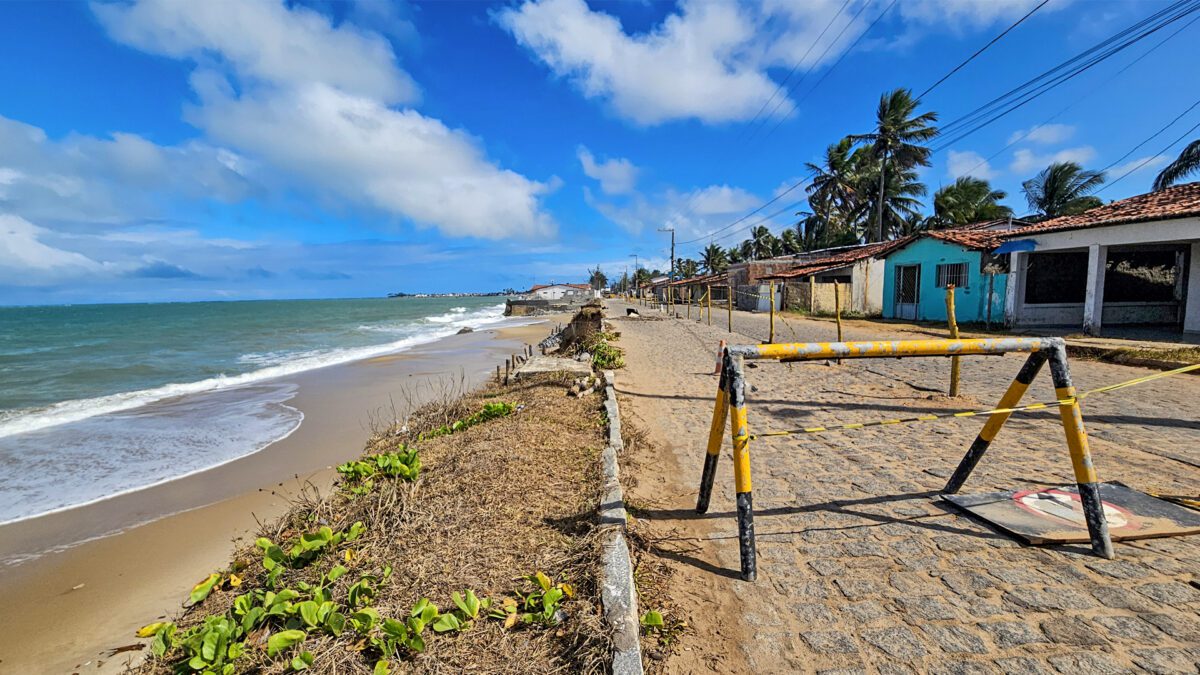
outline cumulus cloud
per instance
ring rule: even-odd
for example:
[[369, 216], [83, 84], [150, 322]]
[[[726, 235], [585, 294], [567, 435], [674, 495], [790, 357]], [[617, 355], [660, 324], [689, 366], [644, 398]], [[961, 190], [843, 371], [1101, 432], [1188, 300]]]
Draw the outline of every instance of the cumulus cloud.
[[1086, 164], [1095, 158], [1097, 153], [1092, 146], [1081, 146], [1072, 148], [1067, 148], [1054, 153], [1040, 154], [1028, 149], [1019, 149], [1014, 152], [1012, 161], [1009, 168], [1013, 173], [1024, 174], [1040, 171], [1053, 163], [1060, 162], [1075, 162], [1087, 168]]
[[388, 41], [347, 21], [335, 27], [327, 17], [308, 8], [261, 0], [238, 3], [184, 3], [167, 0], [144, 0], [130, 5], [93, 5], [94, 10], [113, 38], [142, 50], [197, 63], [190, 81], [199, 101], [185, 112], [187, 120], [205, 132], [207, 138], [265, 166], [273, 176], [286, 178], [288, 187], [301, 187], [339, 203], [399, 216], [454, 237], [469, 236], [493, 239], [552, 235], [557, 229], [553, 219], [542, 209], [541, 198], [555, 187], [554, 181], [536, 181], [491, 162], [478, 139], [409, 108], [393, 107], [414, 102], [417, 88], [398, 66]]
[[618, 204], [596, 198], [590, 191], [585, 189], [585, 201], [609, 220], [631, 234], [639, 234], [644, 231], [668, 225], [675, 228], [677, 238], [683, 240], [703, 236], [724, 225], [731, 219], [760, 204], [763, 200], [744, 189], [727, 185], [713, 185], [684, 192], [667, 190], [651, 198], [637, 194], [626, 204]]
[[[589, 7], [584, 0], [528, 0], [495, 13], [496, 21], [554, 74], [569, 81], [588, 98], [604, 101], [620, 116], [644, 127], [683, 118], [715, 123], [748, 120], [762, 113], [787, 117], [795, 106], [788, 93], [776, 94], [779, 82], [772, 77], [771, 69], [818, 68], [840, 57], [870, 24], [874, 11], [865, 0], [853, 0], [847, 5], [841, 0], [767, 0], [760, 2], [685, 0], [660, 23], [643, 32], [628, 31], [614, 15]], [[1011, 19], [1029, 10], [1038, 0], [916, 0], [899, 4], [902, 20], [927, 32], [936, 30], [960, 33]]]
[[989, 180], [995, 178], [996, 173], [987, 160], [981, 155], [973, 151], [960, 151], [949, 150], [947, 158], [947, 170], [950, 177], [954, 179], [964, 176], [968, 176]]
[[1058, 144], [1067, 140], [1074, 135], [1075, 127], [1067, 124], [1042, 124], [1026, 130], [1017, 130], [1008, 139], [1009, 144], [1024, 142], [1048, 145]]
[[179, 59], [199, 60], [214, 56], [224, 61], [245, 81], [263, 81], [281, 85], [303, 85], [317, 80], [352, 94], [373, 97], [388, 103], [412, 102], [417, 96], [416, 84], [398, 66], [390, 45], [382, 36], [346, 24], [335, 28], [323, 14], [299, 5], [291, 7], [269, 0], [246, 0], [238, 2], [179, 2], [172, 0], [143, 0], [130, 4], [92, 4], [93, 12], [113, 38], [138, 49]]
[[579, 146], [577, 153], [585, 175], [600, 182], [601, 190], [607, 194], [625, 194], [633, 191], [637, 182], [638, 168], [627, 159], [621, 158], [610, 159], [598, 162], [590, 151], [585, 146]]

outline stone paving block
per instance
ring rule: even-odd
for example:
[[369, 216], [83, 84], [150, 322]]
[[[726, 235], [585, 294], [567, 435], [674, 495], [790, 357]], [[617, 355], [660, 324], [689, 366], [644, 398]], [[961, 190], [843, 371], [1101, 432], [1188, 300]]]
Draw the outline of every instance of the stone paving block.
[[859, 650], [854, 640], [849, 634], [839, 631], [811, 631], [800, 633], [803, 639], [813, 651], [824, 654], [848, 654], [857, 653]]
[[945, 573], [940, 576], [940, 580], [955, 593], [962, 595], [973, 595], [978, 591], [997, 587], [997, 581], [982, 573], [969, 571], [963, 572], [955, 571]]
[[1000, 672], [996, 667], [991, 664], [977, 661], [954, 660], [938, 662], [930, 666], [928, 672], [932, 675], [994, 675]]
[[935, 596], [918, 596], [914, 597], [900, 597], [896, 599], [897, 605], [906, 612], [920, 619], [927, 620], [945, 620], [958, 618], [958, 613], [944, 600]]
[[981, 628], [988, 632], [999, 647], [1004, 648], [1017, 647], [1035, 643], [1045, 642], [1046, 640], [1040, 629], [1018, 621], [999, 621], [979, 624]]
[[1050, 641], [1062, 644], [1082, 646], [1102, 645], [1108, 642], [1102, 635], [1102, 629], [1082, 616], [1069, 617], [1049, 619], [1041, 623], [1042, 631]]
[[1175, 613], [1155, 613], [1140, 615], [1146, 620], [1165, 633], [1181, 641], [1200, 641], [1200, 622], [1192, 616]]
[[1086, 609], [1095, 605], [1094, 601], [1080, 590], [1072, 588], [1051, 588], [1039, 589], [1027, 587], [1018, 587], [1004, 594], [1004, 600], [1022, 608], [1043, 611], [1074, 609]]
[[995, 660], [995, 665], [1006, 675], [1050, 675], [1051, 671], [1042, 663], [1031, 658], [1025, 657], [1014, 657], [1010, 658], [1004, 658]]
[[1100, 652], [1078, 652], [1068, 654], [1052, 656], [1047, 659], [1054, 668], [1065, 675], [1077, 675], [1085, 673], [1089, 675], [1121, 675], [1132, 671], [1124, 666], [1107, 654]]
[[1132, 658], [1135, 664], [1148, 672], [1158, 675], [1172, 675], [1186, 673], [1197, 673], [1197, 665], [1194, 657], [1185, 650], [1165, 648], [1166, 649], [1137, 649], [1132, 651]]
[[808, 565], [815, 571], [823, 576], [828, 576], [844, 572], [846, 568], [843, 562], [833, 560], [819, 559], [808, 561]]
[[879, 583], [870, 579], [837, 578], [833, 582], [847, 599], [861, 599], [871, 595], [876, 595], [881, 593], [883, 589]]
[[850, 614], [858, 621], [864, 623], [868, 623], [885, 617], [890, 615], [889, 611], [881, 604], [877, 601], [873, 600], [868, 600], [845, 605], [843, 609]]
[[793, 606], [796, 617], [806, 623], [832, 623], [836, 621], [836, 617], [828, 607], [822, 604], [808, 603], [802, 603]]
[[927, 635], [945, 651], [949, 653], [967, 653], [982, 654], [987, 653], [988, 649], [983, 640], [971, 631], [958, 626], [944, 626], [926, 625], [921, 628]]
[[1137, 616], [1101, 616], [1094, 619], [1096, 623], [1102, 627], [1107, 636], [1148, 644], [1160, 639], [1162, 635], [1150, 624]]
[[1116, 579], [1129, 580], [1137, 580], [1144, 579], [1152, 574], [1152, 570], [1143, 564], [1122, 560], [1096, 560], [1085, 563], [1087, 567], [1102, 575]]
[[1104, 606], [1116, 609], [1125, 609], [1140, 612], [1152, 612], [1161, 608], [1146, 597], [1130, 589], [1118, 586], [1098, 586], [1090, 589], [1093, 596]]
[[903, 659], [913, 659], [923, 656], [928, 653], [926, 649], [908, 628], [900, 627], [888, 627], [888, 628], [865, 630], [860, 633], [861, 637], [869, 643], [890, 656]]
[[1166, 583], [1150, 583], [1135, 587], [1136, 591], [1149, 598], [1159, 603], [1177, 605], [1200, 601], [1200, 591], [1186, 584], [1174, 582]]

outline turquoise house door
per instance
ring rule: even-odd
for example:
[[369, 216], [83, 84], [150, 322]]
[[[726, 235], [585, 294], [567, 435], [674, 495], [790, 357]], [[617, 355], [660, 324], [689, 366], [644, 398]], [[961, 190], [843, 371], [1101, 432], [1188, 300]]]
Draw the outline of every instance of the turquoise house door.
[[895, 318], [907, 320], [916, 320], [918, 316], [918, 308], [920, 300], [920, 265], [900, 265], [895, 268], [894, 299]]

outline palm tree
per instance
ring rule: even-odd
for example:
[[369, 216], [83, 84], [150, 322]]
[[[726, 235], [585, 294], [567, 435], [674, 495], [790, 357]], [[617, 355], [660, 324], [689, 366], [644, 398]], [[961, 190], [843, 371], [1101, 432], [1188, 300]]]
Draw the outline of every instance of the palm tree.
[[1100, 198], [1089, 195], [1102, 186], [1106, 179], [1105, 174], [1100, 171], [1085, 170], [1076, 162], [1057, 162], [1052, 164], [1033, 178], [1022, 183], [1022, 189], [1030, 208], [1040, 215], [1042, 219], [1077, 214], [1103, 204]]
[[1185, 147], [1176, 160], [1163, 169], [1156, 178], [1153, 187], [1153, 191], [1158, 191], [1177, 183], [1182, 179], [1200, 170], [1200, 140], [1196, 140]]
[[750, 232], [750, 238], [752, 254], [752, 259], [759, 260], [772, 257], [776, 254], [778, 247], [778, 241], [766, 226], [760, 225], [752, 228]]
[[602, 289], [607, 285], [608, 281], [606, 276], [599, 265], [593, 270], [589, 270], [589, 283], [590, 287], [596, 290]]
[[[939, 119], [936, 112], [927, 112], [917, 115], [915, 110], [921, 101], [913, 98], [910, 90], [901, 88], [882, 94], [877, 111], [877, 127], [872, 133], [850, 136], [854, 141], [869, 144], [872, 156], [878, 161], [878, 170], [876, 194], [886, 194], [887, 176], [888, 171], [904, 171], [918, 166], [929, 166], [930, 149], [924, 145], [938, 135], [938, 129], [932, 124]], [[867, 241], [880, 241], [884, 239], [885, 199], [880, 199], [876, 201], [876, 220], [873, 232], [868, 233]]]
[[804, 251], [802, 243], [795, 229], [787, 229], [782, 232], [778, 240], [780, 247], [780, 253], [786, 255], [794, 255]]
[[702, 251], [700, 263], [703, 270], [708, 274], [712, 274], [722, 272], [727, 266], [729, 261], [725, 250], [720, 246], [714, 243], [711, 243]]
[[933, 201], [934, 214], [929, 223], [931, 229], [935, 229], [1009, 217], [1013, 214], [1011, 208], [997, 203], [1008, 195], [1005, 191], [992, 189], [988, 181], [970, 176], [961, 176], [952, 184], [941, 188], [935, 193]]
[[745, 240], [736, 247], [729, 250], [729, 259], [731, 263], [753, 260], [753, 243], [749, 240]]
[[687, 258], [681, 258], [676, 260], [675, 272], [678, 278], [686, 279], [697, 276], [699, 268], [697, 261]]
[[824, 164], [806, 163], [806, 167], [811, 173], [810, 183], [806, 190], [811, 202], [816, 202], [829, 209], [850, 210], [858, 203], [858, 191], [861, 150], [852, 153], [853, 139], [846, 137], [840, 141], [827, 147]]
[[[865, 241], [881, 241], [896, 236], [900, 236], [905, 231], [913, 217], [920, 214], [922, 204], [919, 198], [927, 193], [926, 186], [917, 179], [917, 172], [911, 168], [900, 168], [897, 163], [890, 172], [886, 172], [882, 195], [879, 190], [880, 186], [873, 177], [863, 183], [864, 200], [870, 208], [870, 212], [877, 214], [875, 226], [864, 223], [862, 237]], [[872, 232], [878, 233], [879, 236], [873, 237]]]

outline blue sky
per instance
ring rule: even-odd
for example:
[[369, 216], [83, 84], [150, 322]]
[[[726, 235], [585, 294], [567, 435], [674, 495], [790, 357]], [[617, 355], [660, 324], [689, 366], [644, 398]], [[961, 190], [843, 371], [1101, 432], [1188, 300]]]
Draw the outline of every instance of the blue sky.
[[[1039, 0], [899, 0], [869, 32], [868, 27], [889, 5], [885, 0], [597, 3], [557, 0], [498, 3], [308, 2], [0, 2], [0, 298], [0, 304], [376, 296], [392, 291], [473, 291], [584, 279], [591, 265], [619, 277], [633, 255], [665, 267], [668, 237], [657, 228], [675, 226], [682, 256], [694, 256], [708, 236], [807, 176], [803, 167], [844, 134], [868, 132], [880, 93], [900, 85], [921, 91], [1037, 4]], [[1055, 159], [1070, 159], [1117, 176], [1144, 160], [1145, 166], [1100, 195], [1113, 200], [1146, 191], [1156, 170], [1186, 143], [1162, 150], [1200, 118], [1198, 107], [1153, 141], [1116, 161], [1196, 101], [1200, 22], [1167, 41], [1182, 20], [937, 154], [922, 176], [932, 191], [968, 170], [1009, 193], [1007, 203], [1024, 213], [1020, 184]], [[946, 123], [1168, 4], [1155, 1], [1054, 0], [924, 99]], [[737, 243], [739, 226], [715, 236], [720, 244]], [[761, 213], [768, 214], [801, 197], [798, 189]], [[791, 223], [782, 215], [768, 222], [777, 231]]]

